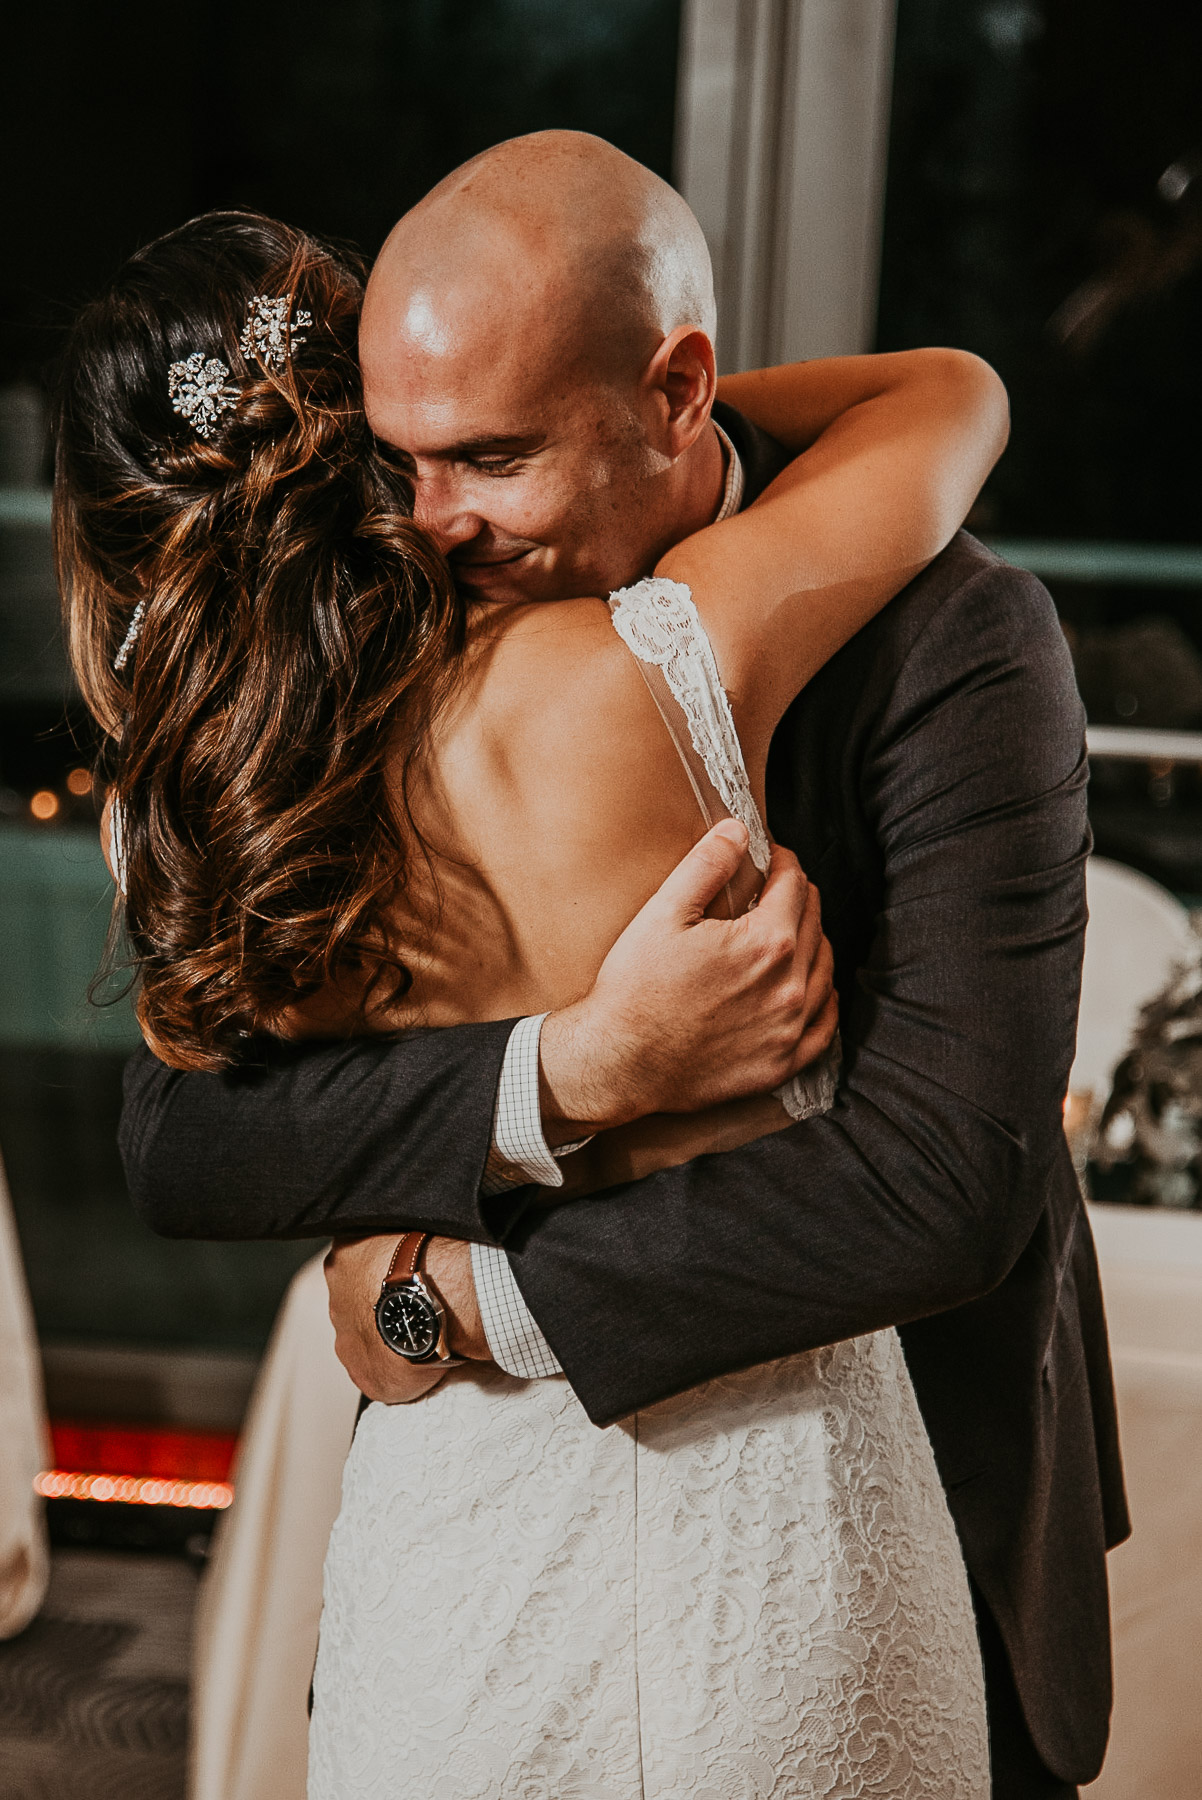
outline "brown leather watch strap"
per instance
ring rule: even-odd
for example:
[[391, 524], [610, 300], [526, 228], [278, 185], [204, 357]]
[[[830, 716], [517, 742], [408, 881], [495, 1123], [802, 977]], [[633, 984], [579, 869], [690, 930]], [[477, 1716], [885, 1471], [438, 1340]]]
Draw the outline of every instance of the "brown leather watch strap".
[[399, 1285], [412, 1279], [416, 1273], [422, 1252], [431, 1234], [427, 1231], [411, 1231], [400, 1237], [382, 1284], [382, 1289], [394, 1285]]

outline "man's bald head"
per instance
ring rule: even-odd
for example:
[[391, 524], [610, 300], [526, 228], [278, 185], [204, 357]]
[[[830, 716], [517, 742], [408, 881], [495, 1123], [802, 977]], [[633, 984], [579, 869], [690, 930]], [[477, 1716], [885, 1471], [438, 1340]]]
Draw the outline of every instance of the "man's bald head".
[[488, 598], [553, 598], [614, 587], [699, 521], [721, 483], [721, 454], [707, 420], [713, 395], [713, 290], [709, 254], [700, 228], [686, 203], [668, 184], [600, 138], [554, 130], [499, 144], [451, 174], [397, 223], [380, 254], [366, 293], [359, 340], [368, 420], [378, 436], [406, 454], [414, 473], [414, 512], [449, 555], [461, 588]]
[[715, 313], [710, 255], [700, 226], [684, 199], [658, 176], [597, 136], [549, 130], [498, 144], [457, 169], [398, 222], [372, 271], [363, 312], [361, 349], [368, 386], [398, 354], [449, 351], [453, 339], [504, 329], [534, 331], [549, 354], [619, 366], [646, 353], [679, 326], [693, 325], [713, 337]]

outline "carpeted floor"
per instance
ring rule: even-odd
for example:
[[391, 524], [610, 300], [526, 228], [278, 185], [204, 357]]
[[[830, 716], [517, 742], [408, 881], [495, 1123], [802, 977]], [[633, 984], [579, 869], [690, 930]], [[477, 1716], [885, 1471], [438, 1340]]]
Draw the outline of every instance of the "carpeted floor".
[[8, 1800], [185, 1800], [190, 1637], [197, 1582], [195, 1570], [181, 1558], [107, 1550], [55, 1550], [50, 1591], [40, 1617], [18, 1638], [0, 1644], [0, 1795]]

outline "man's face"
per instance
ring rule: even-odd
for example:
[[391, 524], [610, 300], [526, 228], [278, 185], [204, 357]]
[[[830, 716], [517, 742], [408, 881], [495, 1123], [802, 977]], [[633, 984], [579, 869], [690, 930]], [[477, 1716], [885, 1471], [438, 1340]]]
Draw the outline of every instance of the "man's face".
[[537, 332], [491, 328], [487, 319], [456, 332], [419, 303], [410, 307], [404, 331], [364, 347], [365, 399], [369, 422], [377, 436], [401, 454], [414, 482], [415, 517], [448, 556], [457, 584], [472, 599], [492, 601], [547, 600], [607, 592], [638, 577], [658, 550], [657, 476], [667, 464], [649, 445], [638, 379], [602, 375], [578, 355], [544, 353]]

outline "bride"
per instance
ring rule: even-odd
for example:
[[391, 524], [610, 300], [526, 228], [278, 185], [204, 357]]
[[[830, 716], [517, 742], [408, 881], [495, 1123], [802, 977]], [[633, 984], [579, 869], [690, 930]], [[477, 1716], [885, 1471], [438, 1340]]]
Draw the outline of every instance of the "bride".
[[[669, 550], [651, 577], [611, 596], [492, 604], [462, 598], [411, 514], [405, 473], [375, 447], [364, 420], [355, 350], [363, 271], [301, 233], [252, 214], [208, 214], [140, 251], [77, 323], [63, 365], [57, 420], [56, 537], [75, 671], [103, 737], [100, 763], [146, 1042], [176, 1068], [222, 1071], [248, 1059], [263, 1038], [381, 1032], [532, 1014], [563, 1005], [590, 985], [613, 942], [714, 818], [732, 818], [749, 854], [719, 911], [754, 905], [772, 854], [762, 823], [767, 746], [781, 713], [814, 672], [948, 542], [1001, 448], [1005, 409], [995, 379], [972, 359], [938, 351], [810, 364], [735, 379], [732, 398], [800, 454], [754, 505]], [[989, 1791], [980, 1664], [965, 1571], [895, 1332], [882, 1332], [723, 1378], [598, 1432], [563, 1379], [522, 1382], [478, 1364], [453, 1368], [417, 1407], [369, 1407], [357, 1431], [329, 1555], [311, 1744], [311, 1800], [422, 1790], [438, 1800], [635, 1800], [635, 1796], [982, 1797]], [[822, 1097], [818, 1081], [596, 1141], [576, 1190], [783, 1128]]]

